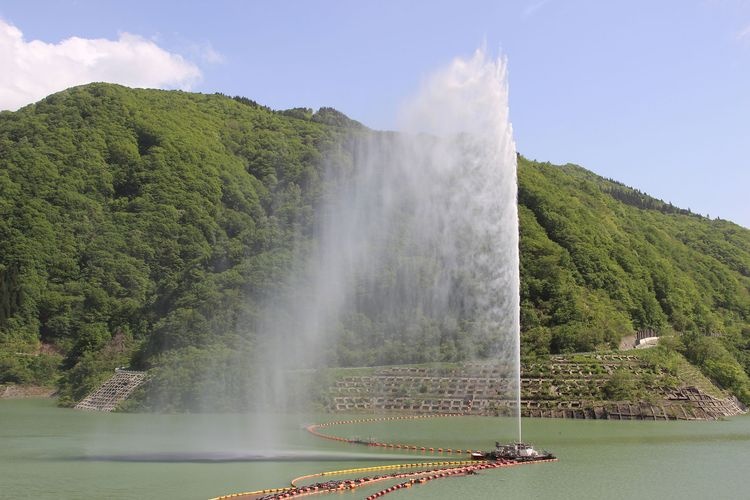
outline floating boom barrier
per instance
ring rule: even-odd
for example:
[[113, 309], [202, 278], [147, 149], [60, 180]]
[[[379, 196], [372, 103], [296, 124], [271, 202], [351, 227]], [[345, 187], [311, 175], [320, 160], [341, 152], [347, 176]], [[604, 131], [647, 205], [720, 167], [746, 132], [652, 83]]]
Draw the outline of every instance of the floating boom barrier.
[[[229, 494], [216, 497], [210, 500], [244, 499], [263, 500], [280, 500], [352, 490], [382, 481], [408, 479], [367, 496], [365, 500], [375, 500], [390, 493], [438, 479], [476, 474], [477, 471], [522, 465], [555, 462], [556, 458], [521, 462], [506, 459], [490, 460], [459, 460], [410, 463], [346, 469], [313, 473], [294, 478], [288, 487], [276, 488]], [[309, 425], [306, 430], [317, 437], [352, 444], [383, 447], [408, 451], [420, 451], [434, 453], [461, 454], [471, 454], [473, 450], [468, 450], [438, 447], [428, 447], [395, 443], [384, 443], [337, 436], [323, 433], [320, 429], [341, 425], [380, 422], [399, 420], [411, 420], [441, 417], [455, 417], [461, 414], [445, 414], [439, 415], [396, 416], [349, 420], [345, 420]], [[368, 473], [394, 471], [386, 474], [343, 479], [331, 479], [306, 485], [300, 483], [316, 478], [329, 478], [342, 475], [357, 476]]]
[[418, 420], [436, 418], [459, 417], [463, 414], [439, 414], [437, 415], [426, 415], [394, 416], [347, 420], [342, 420], [318, 424], [313, 424], [306, 427], [308, 432], [320, 438], [352, 444], [387, 448], [396, 450], [417, 451], [428, 453], [434, 453], [460, 455], [468, 454], [469, 455], [475, 450], [433, 446], [429, 447], [398, 443], [390, 443], [374, 441], [366, 441], [359, 439], [342, 437], [324, 433], [319, 430], [322, 429], [339, 425], [356, 424], [360, 424], [401, 420]]

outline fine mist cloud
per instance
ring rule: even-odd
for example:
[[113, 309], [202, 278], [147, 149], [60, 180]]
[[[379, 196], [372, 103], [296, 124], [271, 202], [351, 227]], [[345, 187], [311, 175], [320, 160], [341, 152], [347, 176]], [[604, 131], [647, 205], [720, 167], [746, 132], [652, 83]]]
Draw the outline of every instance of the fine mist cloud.
[[[507, 81], [507, 62], [503, 59], [496, 61], [490, 61], [485, 49], [477, 49], [470, 58], [456, 58], [446, 67], [432, 74], [423, 82], [419, 93], [403, 104], [399, 118], [399, 125], [402, 130], [413, 132], [421, 132], [444, 136], [465, 133], [475, 136], [484, 136], [493, 139], [503, 136], [512, 142], [512, 131], [509, 121], [508, 96], [507, 84], [501, 83]], [[505, 146], [514, 150], [516, 146], [509, 144]]]
[[[325, 366], [374, 366], [437, 362], [483, 361], [496, 367], [504, 380], [497, 393], [506, 402], [499, 410], [520, 417], [520, 357], [519, 353], [520, 307], [516, 155], [508, 113], [508, 92], [505, 60], [493, 60], [481, 49], [469, 58], [460, 58], [428, 78], [419, 93], [403, 107], [405, 131], [432, 131], [435, 135], [406, 132], [400, 134], [354, 129], [343, 139], [322, 164], [326, 196], [317, 212], [310, 245], [302, 245], [287, 286], [271, 301], [259, 328], [254, 378], [265, 392], [257, 397], [264, 406], [283, 413], [287, 401], [298, 403], [312, 392], [295, 390], [294, 383], [315, 378], [300, 371]], [[363, 407], [378, 408], [374, 402], [362, 400]], [[267, 434], [273, 421], [262, 427]]]
[[72, 37], [55, 44], [38, 40], [26, 41], [18, 28], [0, 18], [0, 109], [15, 110], [55, 92], [74, 86], [96, 81], [122, 84], [133, 87], [166, 88], [176, 88], [187, 90], [201, 78], [201, 72], [197, 66], [178, 55], [164, 50], [151, 41], [130, 33], [121, 33], [117, 40]]

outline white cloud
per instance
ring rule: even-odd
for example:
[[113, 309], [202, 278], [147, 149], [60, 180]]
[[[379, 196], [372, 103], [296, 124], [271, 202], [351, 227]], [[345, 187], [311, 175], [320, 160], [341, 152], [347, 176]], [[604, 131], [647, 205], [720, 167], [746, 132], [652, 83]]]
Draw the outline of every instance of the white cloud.
[[750, 40], [750, 25], [748, 25], [736, 35], [736, 39], [739, 41], [744, 40]]
[[50, 94], [72, 86], [98, 81], [117, 83], [133, 87], [166, 88], [178, 88], [187, 90], [201, 78], [201, 72], [197, 66], [178, 55], [165, 51], [153, 42], [137, 35], [122, 32], [116, 41], [104, 39], [87, 39], [72, 37], [53, 44], [37, 40], [25, 41], [22, 32], [0, 18], [0, 109], [15, 109], [38, 100]]

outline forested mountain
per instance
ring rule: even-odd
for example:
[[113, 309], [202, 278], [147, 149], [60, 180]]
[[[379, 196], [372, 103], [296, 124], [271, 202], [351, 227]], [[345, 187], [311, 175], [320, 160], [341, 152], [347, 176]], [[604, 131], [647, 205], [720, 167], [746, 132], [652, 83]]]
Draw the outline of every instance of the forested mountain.
[[[0, 112], [0, 382], [47, 383], [58, 376], [63, 398], [78, 399], [115, 366], [153, 367], [157, 383], [168, 393], [177, 372], [236, 356], [252, 347], [261, 306], [278, 291], [295, 262], [295, 253], [312, 245], [317, 210], [332, 188], [323, 172], [324, 164], [345, 170], [352, 167], [358, 138], [375, 133], [332, 109], [273, 111], [244, 98], [125, 88], [108, 84], [93, 84], [61, 92], [15, 112]], [[572, 165], [555, 166], [519, 158], [519, 207], [521, 227], [522, 341], [524, 356], [616, 347], [620, 338], [642, 328], [681, 333], [675, 345], [715, 380], [747, 400], [750, 365], [750, 231], [730, 222], [703, 218]], [[390, 363], [461, 360], [461, 350], [439, 349], [429, 352], [399, 349], [398, 337], [387, 338], [390, 350], [382, 349], [376, 316], [347, 327], [348, 344], [330, 358], [331, 364]], [[438, 344], [449, 341], [438, 328], [422, 328], [417, 335]], [[359, 345], [363, 354], [353, 358], [345, 347]], [[199, 385], [205, 379], [198, 374], [182, 378]], [[191, 402], [172, 400], [171, 408], [189, 407]]]

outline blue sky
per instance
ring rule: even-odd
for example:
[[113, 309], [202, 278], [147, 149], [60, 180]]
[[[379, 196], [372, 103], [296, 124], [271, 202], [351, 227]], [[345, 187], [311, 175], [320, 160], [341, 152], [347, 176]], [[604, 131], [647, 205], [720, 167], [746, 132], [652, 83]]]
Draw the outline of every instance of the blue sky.
[[[558, 163], [572, 162], [704, 215], [717, 216], [750, 226], [750, 0], [603, 1], [599, 0], [465, 1], [198, 1], [6, 0], [0, 3], [0, 21], [18, 31], [11, 37], [17, 60], [8, 62], [8, 50], [0, 50], [0, 62], [9, 76], [0, 76], [0, 95], [46, 82], [68, 82], [67, 78], [124, 79], [127, 84], [242, 95], [275, 108], [332, 106], [375, 129], [394, 128], [399, 105], [415, 92], [427, 74], [483, 44], [506, 55], [509, 61], [511, 118], [519, 151], [530, 158]], [[121, 71], [114, 76], [89, 71], [91, 65], [65, 67], [64, 61], [45, 69], [50, 58], [29, 56], [42, 51], [63, 51], [60, 62], [86, 51], [105, 53]], [[40, 73], [27, 72], [31, 58]], [[64, 45], [72, 36], [85, 40]], [[105, 49], [101, 38], [111, 41]]]

